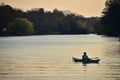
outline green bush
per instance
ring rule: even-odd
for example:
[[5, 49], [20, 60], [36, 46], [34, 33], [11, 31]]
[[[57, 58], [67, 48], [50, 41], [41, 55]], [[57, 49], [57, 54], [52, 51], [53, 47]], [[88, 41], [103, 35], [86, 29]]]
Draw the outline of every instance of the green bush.
[[17, 18], [11, 23], [10, 24], [8, 28], [8, 33], [14, 35], [29, 35], [34, 33], [34, 27], [33, 23], [32, 23], [25, 18]]

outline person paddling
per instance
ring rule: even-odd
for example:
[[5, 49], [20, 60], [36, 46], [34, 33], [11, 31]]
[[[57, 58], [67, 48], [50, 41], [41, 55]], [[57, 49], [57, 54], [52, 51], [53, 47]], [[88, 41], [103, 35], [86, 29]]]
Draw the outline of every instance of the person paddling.
[[89, 57], [88, 57], [86, 52], [84, 52], [82, 56], [82, 60], [85, 62], [89, 60]]

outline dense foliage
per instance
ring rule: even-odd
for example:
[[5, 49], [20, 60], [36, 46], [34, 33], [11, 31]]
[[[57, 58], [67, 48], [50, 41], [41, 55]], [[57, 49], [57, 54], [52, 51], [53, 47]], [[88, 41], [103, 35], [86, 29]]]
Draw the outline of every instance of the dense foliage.
[[10, 22], [8, 29], [8, 33], [12, 35], [29, 35], [34, 33], [34, 27], [32, 23], [26, 19], [24, 18], [16, 18], [11, 24]]
[[[42, 8], [40, 8], [36, 9], [36, 8], [25, 12], [19, 9], [13, 8], [9, 5], [6, 5], [2, 3], [0, 6], [0, 35], [7, 35], [12, 33], [12, 34], [16, 35], [20, 32], [16, 29], [15, 28], [14, 32], [7, 29], [11, 26], [9, 24], [14, 21], [15, 21], [16, 18], [26, 18], [26, 19], [34, 24], [34, 28], [35, 34], [84, 34], [94, 32], [94, 28], [93, 26], [97, 19], [96, 17], [88, 18], [84, 18], [84, 17], [80, 15], [76, 15], [75, 13], [71, 13], [73, 12], [66, 10], [68, 11], [63, 11], [55, 9], [52, 11], [46, 11]], [[16, 24], [16, 28], [18, 28], [17, 26]], [[23, 34], [27, 34], [25, 33], [23, 32]], [[21, 31], [20, 33], [22, 34]]]
[[106, 7], [103, 11], [103, 18], [102, 16], [101, 21], [103, 28], [102, 27], [103, 31], [102, 33], [106, 35], [112, 36], [116, 36], [120, 35], [120, 0], [107, 0], [106, 3]]
[[[3, 2], [0, 6], [0, 35], [7, 35], [12, 33], [12, 34], [14, 33], [14, 35], [18, 35], [19, 31], [18, 31], [15, 29], [14, 31], [16, 30], [16, 32], [10, 32], [12, 31], [8, 30], [10, 26], [9, 24], [13, 22], [17, 18], [23, 18], [33, 23], [34, 29], [33, 31], [35, 31], [34, 34], [81, 34], [94, 33], [107, 35], [112, 36], [116, 36], [120, 35], [120, 0], [107, 0], [105, 6], [106, 4], [106, 6], [102, 13], [103, 13], [103, 15], [100, 19], [99, 17], [94, 17], [86, 18], [81, 15], [78, 15], [67, 10], [68, 11], [63, 11], [55, 9], [52, 11], [46, 11], [42, 8], [33, 9], [25, 12], [19, 9], [14, 8], [9, 5], [5, 5]], [[29, 34], [24, 32], [20, 34]]]
[[0, 34], [2, 34], [4, 30], [5, 32], [7, 27], [8, 27], [9, 23], [13, 21], [15, 18], [15, 11], [11, 6], [7, 5], [4, 5], [3, 2], [0, 6]]

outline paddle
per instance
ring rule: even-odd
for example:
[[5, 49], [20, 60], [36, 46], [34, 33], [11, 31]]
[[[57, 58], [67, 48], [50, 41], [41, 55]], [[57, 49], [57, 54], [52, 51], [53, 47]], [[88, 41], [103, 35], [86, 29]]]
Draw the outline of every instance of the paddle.
[[89, 58], [92, 59], [98, 59], [100, 57], [92, 57], [94, 58]]

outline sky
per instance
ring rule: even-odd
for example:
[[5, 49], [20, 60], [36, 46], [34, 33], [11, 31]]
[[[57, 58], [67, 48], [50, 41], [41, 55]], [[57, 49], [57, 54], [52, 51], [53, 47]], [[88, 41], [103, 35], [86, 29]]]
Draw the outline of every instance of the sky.
[[59, 10], [64, 10], [62, 11], [69, 10], [72, 12], [76, 13], [80, 15], [82, 15], [86, 17], [91, 17], [95, 16], [94, 17], [98, 16], [98, 17], [102, 15], [102, 13], [101, 13], [103, 10], [105, 6], [105, 1], [107, 0], [0, 0], [0, 3], [4, 3], [12, 6], [12, 7], [21, 9], [25, 11], [27, 10], [31, 10], [33, 8], [44, 8], [45, 11], [51, 11], [56, 8]]

